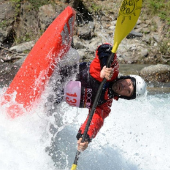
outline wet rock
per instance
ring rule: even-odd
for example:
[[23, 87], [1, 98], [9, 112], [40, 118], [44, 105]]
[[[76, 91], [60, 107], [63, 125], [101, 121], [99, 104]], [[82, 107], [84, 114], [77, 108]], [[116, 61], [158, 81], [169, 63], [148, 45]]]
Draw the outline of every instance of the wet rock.
[[[40, 7], [39, 10], [38, 17], [40, 21], [40, 26], [41, 30], [46, 30], [46, 29], [52, 22], [56, 17], [58, 14], [56, 12], [54, 7], [50, 4], [49, 5], [45, 5]], [[59, 10], [58, 12], [60, 12]]]
[[159, 35], [158, 34], [154, 34], [153, 37], [153, 38], [156, 42], [160, 42], [161, 39]]
[[147, 44], [151, 44], [151, 36], [146, 34], [143, 38], [142, 41], [146, 43]]
[[131, 31], [126, 38], [129, 39], [131, 39], [137, 37], [142, 37], [143, 35], [143, 34], [138, 32], [132, 31]]
[[19, 69], [23, 63], [26, 57], [26, 55], [20, 59], [16, 62], [14, 63], [16, 64], [4, 62], [1, 61], [0, 64], [0, 87], [7, 86], [9, 85], [15, 76]]
[[73, 39], [73, 47], [76, 49], [84, 49], [85, 47], [85, 45], [83, 41], [77, 37], [76, 37], [74, 38]]
[[144, 68], [140, 71], [140, 75], [143, 77], [144, 77], [145, 80], [149, 82], [163, 82], [165, 83], [170, 82], [170, 66], [168, 65], [159, 64], [155, 65], [152, 65]]
[[93, 22], [89, 22], [89, 23], [84, 25], [83, 27], [79, 27], [78, 30], [77, 34], [80, 39], [89, 40], [93, 38], [94, 36], [94, 31], [95, 27]]
[[12, 47], [8, 50], [11, 51], [15, 51], [19, 53], [21, 53], [27, 50], [29, 50], [30, 51], [34, 45], [35, 43], [35, 41], [29, 41], [31, 42], [26, 42]]
[[36, 11], [31, 8], [31, 4], [28, 2], [24, 2], [26, 3], [21, 4], [21, 11], [22, 11], [19, 17], [19, 22], [15, 22], [14, 26], [14, 30], [16, 35], [15, 36], [16, 41], [20, 42], [27, 41], [28, 41], [34, 38], [36, 39], [36, 37], [40, 35], [39, 23], [38, 20], [37, 11]]
[[143, 33], [148, 34], [150, 33], [150, 29], [148, 28], [143, 28], [142, 31]]
[[13, 7], [11, 2], [2, 1], [1, 3], [0, 1], [0, 12], [1, 10], [0, 15], [0, 42], [3, 42], [8, 39], [8, 35], [9, 37], [10, 35], [13, 30], [11, 25], [14, 21], [15, 13], [15, 11]]
[[148, 49], [142, 49], [141, 52], [141, 56], [143, 57], [147, 57], [148, 55]]

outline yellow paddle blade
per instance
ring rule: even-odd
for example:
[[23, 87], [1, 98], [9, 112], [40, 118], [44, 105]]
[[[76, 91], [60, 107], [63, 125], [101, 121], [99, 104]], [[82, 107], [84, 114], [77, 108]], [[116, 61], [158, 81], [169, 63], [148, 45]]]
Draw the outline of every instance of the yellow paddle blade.
[[71, 170], [76, 170], [77, 169], [77, 165], [76, 164], [72, 164]]
[[116, 25], [114, 36], [114, 45], [112, 49], [112, 53], [116, 53], [118, 47], [120, 43], [131, 31], [134, 27], [137, 21], [141, 11], [142, 5], [142, 0], [124, 0], [121, 5], [120, 10], [119, 8], [119, 13]]

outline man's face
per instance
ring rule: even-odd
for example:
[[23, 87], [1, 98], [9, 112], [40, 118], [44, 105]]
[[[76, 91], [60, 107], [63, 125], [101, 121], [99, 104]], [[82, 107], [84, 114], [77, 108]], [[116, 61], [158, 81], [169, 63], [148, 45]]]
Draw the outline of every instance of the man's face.
[[132, 96], [134, 89], [133, 83], [132, 83], [131, 79], [121, 79], [113, 83], [112, 90], [119, 95], [123, 96], [127, 96], [128, 97]]

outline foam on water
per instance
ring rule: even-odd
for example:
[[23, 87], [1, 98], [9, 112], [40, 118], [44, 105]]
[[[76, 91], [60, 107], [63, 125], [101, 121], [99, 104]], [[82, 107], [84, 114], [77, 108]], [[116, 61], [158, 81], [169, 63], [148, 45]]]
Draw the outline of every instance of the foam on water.
[[[162, 95], [148, 96], [146, 100], [140, 101], [125, 101], [127, 100], [114, 101], [112, 107], [112, 111], [105, 121], [104, 125], [101, 130], [85, 152], [81, 153], [78, 163], [78, 170], [90, 169], [92, 170], [101, 169], [105, 169], [109, 170], [113, 169], [120, 170], [124, 169], [129, 170], [170, 170], [170, 165], [169, 161], [170, 153], [170, 112], [169, 105], [170, 95]], [[0, 169], [7, 170], [11, 169], [16, 170], [31, 170], [49, 170], [58, 169], [56, 170], [69, 169], [73, 163], [76, 150], [76, 133], [81, 124], [85, 119], [88, 112], [87, 109], [79, 109], [70, 107], [65, 103], [60, 104], [52, 115], [46, 116], [44, 109], [44, 103], [41, 103], [40, 106], [33, 111], [13, 120], [7, 118], [5, 111], [1, 109], [0, 120], [0, 151]]]
[[119, 151], [119, 152], [127, 162], [131, 163], [136, 166], [136, 169], [153, 170], [159, 170], [163, 169], [167, 170], [170, 169], [169, 157], [170, 149], [169, 145], [170, 141], [170, 113], [168, 101], [169, 101], [170, 95], [164, 95], [162, 96], [148, 96], [147, 100], [141, 101], [128, 101], [122, 100], [118, 102], [114, 102], [112, 108], [112, 114], [108, 117], [102, 130], [98, 137], [98, 142], [102, 137], [107, 139], [107, 143], [102, 140], [99, 145], [106, 145]]
[[[78, 163], [78, 170], [101, 170], [105, 169], [110, 170], [170, 170], [170, 164], [169, 160], [170, 156], [170, 108], [169, 104], [170, 98], [170, 94], [161, 94], [159, 95], [148, 95], [145, 100], [131, 101], [124, 100], [114, 101], [112, 105], [112, 110], [110, 114], [105, 120], [104, 126], [102, 128], [95, 139], [90, 144], [87, 150], [81, 153]], [[80, 126], [86, 118], [88, 111], [87, 109], [81, 109], [70, 107], [64, 102], [56, 106], [54, 105], [57, 94], [62, 90], [63, 86], [56, 81], [58, 78], [58, 70], [56, 69], [52, 78], [42, 95], [38, 106], [29, 113], [26, 113], [22, 116], [15, 119], [9, 119], [4, 108], [0, 107], [0, 169], [7, 170], [11, 169], [14, 170], [66, 170], [70, 169], [75, 157], [77, 147], [76, 134]], [[4, 89], [0, 89], [0, 96], [3, 93]], [[75, 57], [74, 50], [70, 53]], [[76, 61], [71, 60], [74, 64]]]
[[[162, 170], [160, 169], [169, 170], [170, 166], [169, 160], [170, 154], [170, 116], [169, 103], [170, 95], [162, 95], [148, 96], [146, 100], [141, 101], [130, 101], [122, 100], [113, 102], [111, 115], [107, 119], [106, 117], [105, 123], [98, 135], [93, 141], [88, 148], [80, 157], [78, 164], [78, 169], [84, 170], [85, 169], [105, 169], [109, 170], [113, 169], [120, 170], [124, 169], [129, 170]], [[73, 108], [69, 108], [63, 115], [65, 123], [64, 128], [55, 136], [55, 140], [58, 146], [53, 150], [63, 151], [68, 156], [63, 159], [55, 157], [54, 161], [60, 169], [69, 169], [73, 161], [76, 150], [75, 145], [76, 145], [75, 138], [76, 132], [81, 124], [85, 119], [87, 114], [87, 110]], [[67, 146], [67, 150], [63, 148]], [[61, 164], [66, 166], [61, 166]]]
[[[145, 100], [131, 101], [124, 100], [114, 101], [112, 106], [112, 110], [108, 118], [106, 118], [104, 125], [101, 130], [85, 152], [82, 153], [78, 162], [78, 170], [91, 169], [91, 170], [102, 169], [112, 170], [113, 169], [120, 170], [124, 169], [129, 170], [170, 170], [170, 165], [169, 161], [170, 153], [170, 111], [169, 106], [170, 94], [163, 94], [161, 95], [149, 95]], [[57, 128], [51, 128], [53, 131], [52, 141], [49, 147], [49, 151], [57, 169], [70, 169], [74, 159], [76, 151], [76, 141], [75, 137], [78, 129], [85, 119], [88, 113], [87, 109], [79, 109], [71, 107], [64, 103], [58, 107], [51, 117], [55, 117], [55, 121], [51, 122]]]
[[[25, 114], [22, 116], [15, 119], [11, 119], [7, 117], [5, 109], [1, 107], [0, 110], [0, 169], [7, 170], [11, 169], [12, 170], [24, 170], [54, 170], [53, 163], [51, 159], [45, 151], [45, 148], [48, 142], [48, 136], [46, 132], [47, 125], [47, 121], [42, 113], [40, 108], [37, 108], [39, 109], [32, 111], [35, 113], [29, 113]], [[2, 89], [0, 89], [0, 94], [2, 94]]]

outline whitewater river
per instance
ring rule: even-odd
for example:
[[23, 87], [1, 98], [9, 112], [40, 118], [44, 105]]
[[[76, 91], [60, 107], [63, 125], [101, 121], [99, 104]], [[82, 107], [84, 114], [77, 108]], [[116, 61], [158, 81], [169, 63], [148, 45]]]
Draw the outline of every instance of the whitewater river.
[[[170, 99], [170, 94], [160, 94], [156, 95], [148, 95], [146, 99], [142, 101], [129, 101], [121, 100], [113, 102], [111, 115], [107, 119], [106, 117], [105, 123], [98, 135], [89, 146], [89, 148], [81, 154], [78, 163], [78, 170], [130, 170], [170, 170], [170, 164], [170, 107], [169, 103]], [[87, 113], [87, 109], [80, 109], [69, 107], [66, 103], [62, 103], [51, 116], [47, 115], [45, 112], [43, 100], [44, 102], [47, 94], [42, 94], [42, 102], [33, 111], [13, 120], [9, 119], [4, 108], [0, 107], [0, 169], [5, 170], [69, 170], [73, 162], [76, 151], [76, 133], [79, 127], [86, 117]], [[0, 89], [1, 96], [4, 90], [5, 89]]]
[[[170, 170], [170, 113], [170, 107], [169, 103], [170, 99], [170, 93], [167, 94], [160, 90], [161, 94], [151, 93], [149, 92], [147, 97], [143, 100], [126, 101], [121, 99], [118, 101], [114, 101], [112, 105], [112, 110], [109, 116], [105, 120], [104, 126], [89, 146], [87, 150], [81, 153], [78, 163], [78, 167], [77, 170], [119, 170]], [[14, 119], [9, 118], [4, 107], [0, 106], [0, 170], [70, 170], [75, 157], [77, 144], [76, 135], [79, 128], [85, 119], [88, 113], [88, 109], [81, 109], [70, 107], [64, 102], [58, 105], [53, 104], [54, 88], [56, 86], [58, 87], [56, 94], [60, 91], [61, 84], [57, 84], [58, 72], [57, 67], [51, 79], [51, 80], [42, 95], [38, 104], [32, 111]], [[67, 66], [70, 62], [70, 54], [74, 54], [71, 61], [74, 63], [77, 62], [77, 57], [73, 51], [69, 54], [69, 58], [66, 56], [63, 64], [65, 64], [68, 58], [69, 62]], [[0, 96], [2, 96], [5, 90], [1, 88], [0, 91]], [[76, 61], [73, 60], [75, 57]]]

